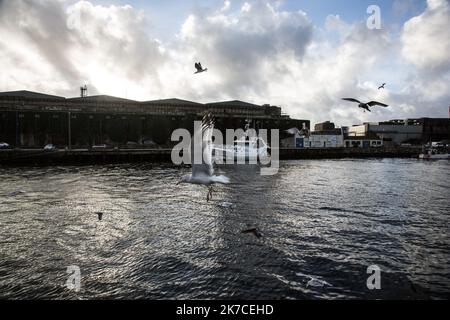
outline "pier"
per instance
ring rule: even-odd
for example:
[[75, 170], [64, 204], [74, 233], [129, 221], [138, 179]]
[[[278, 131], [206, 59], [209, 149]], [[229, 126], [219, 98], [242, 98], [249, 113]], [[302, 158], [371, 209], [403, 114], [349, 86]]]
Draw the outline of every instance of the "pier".
[[[168, 148], [136, 149], [116, 149], [91, 150], [93, 149], [52, 150], [24, 149], [12, 149], [0, 150], [0, 165], [42, 165], [65, 164], [99, 164], [116, 163], [139, 162], [171, 162], [171, 155], [172, 149]], [[392, 147], [388, 148], [372, 148], [368, 149], [360, 148], [331, 148], [297, 149], [283, 148], [279, 150], [280, 160], [309, 159], [332, 159], [355, 158], [405, 158], [418, 157], [421, 151], [419, 147]]]

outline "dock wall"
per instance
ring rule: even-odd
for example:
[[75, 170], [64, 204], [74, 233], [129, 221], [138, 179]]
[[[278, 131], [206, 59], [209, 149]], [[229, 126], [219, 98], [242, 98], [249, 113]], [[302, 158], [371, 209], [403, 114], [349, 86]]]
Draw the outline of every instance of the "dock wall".
[[[44, 165], [65, 164], [69, 165], [90, 164], [125, 163], [132, 162], [171, 162], [171, 155], [172, 149], [122, 149], [100, 150], [79, 149], [77, 150], [59, 150], [47, 151], [35, 149], [11, 149], [9, 150], [0, 150], [0, 165]], [[309, 159], [332, 159], [355, 158], [405, 158], [418, 157], [421, 151], [421, 148], [414, 147], [404, 148], [372, 148], [368, 149], [356, 148], [334, 148], [312, 149], [279, 149], [280, 160]]]

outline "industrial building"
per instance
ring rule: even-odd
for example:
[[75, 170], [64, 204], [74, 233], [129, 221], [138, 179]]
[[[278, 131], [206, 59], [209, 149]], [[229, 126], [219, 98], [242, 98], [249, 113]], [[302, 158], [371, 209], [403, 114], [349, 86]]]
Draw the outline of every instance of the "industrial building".
[[336, 148], [343, 147], [343, 136], [341, 132], [337, 133], [338, 132], [312, 132], [310, 136], [305, 138], [303, 142], [305, 148]]
[[314, 129], [315, 132], [327, 132], [334, 131], [336, 128], [334, 123], [329, 121], [326, 121], [326, 122], [315, 124]]
[[348, 137], [358, 137], [370, 135], [376, 135], [383, 140], [384, 144], [391, 145], [398, 145], [405, 144], [418, 145], [433, 141], [441, 141], [450, 140], [450, 119], [442, 118], [421, 118], [417, 119], [393, 120], [376, 123], [365, 123], [361, 125], [353, 126], [348, 128]]
[[177, 99], [156, 100], [143, 102], [103, 95], [68, 98], [27, 91], [14, 91], [12, 92], [0, 92], [0, 142], [7, 142], [11, 147], [22, 148], [41, 148], [47, 144], [54, 144], [59, 148], [89, 148], [99, 144], [122, 148], [160, 147], [173, 145], [171, 134], [177, 128], [193, 129], [193, 122], [200, 119], [206, 110], [210, 111], [216, 119], [215, 127], [220, 130], [244, 128], [247, 121], [251, 120], [252, 127], [256, 129], [276, 129], [285, 130], [292, 127], [301, 127], [304, 123], [309, 129], [309, 121], [292, 119], [282, 113], [280, 107], [268, 105], [257, 105], [237, 100], [202, 104], [195, 102]]
[[348, 135], [349, 127], [336, 128], [334, 123], [327, 121], [326, 122], [317, 124], [314, 126], [315, 130], [308, 135], [304, 135], [299, 132], [294, 136], [283, 139], [281, 145], [286, 148], [296, 148], [300, 149], [319, 148], [371, 148], [383, 146], [383, 140], [375, 134], [361, 130], [361, 135]]
[[315, 126], [315, 131], [311, 132], [309, 136], [304, 138], [304, 142], [303, 143], [305, 148], [339, 148], [344, 146], [343, 141], [343, 133], [341, 128], [336, 128], [334, 123], [327, 121], [326, 122], [317, 124]]
[[311, 132], [304, 133], [305, 130], [298, 131], [295, 135], [282, 139], [281, 146], [285, 148], [305, 148], [303, 149], [312, 148], [339, 148], [344, 146], [343, 141], [343, 134], [341, 128], [335, 128], [334, 123], [327, 121], [328, 122], [320, 123], [315, 125], [315, 131]]
[[369, 133], [363, 136], [351, 136], [345, 135], [344, 138], [344, 144], [345, 148], [365, 148], [363, 149], [381, 147], [384, 145], [383, 141], [380, 137], [375, 134], [371, 133]]

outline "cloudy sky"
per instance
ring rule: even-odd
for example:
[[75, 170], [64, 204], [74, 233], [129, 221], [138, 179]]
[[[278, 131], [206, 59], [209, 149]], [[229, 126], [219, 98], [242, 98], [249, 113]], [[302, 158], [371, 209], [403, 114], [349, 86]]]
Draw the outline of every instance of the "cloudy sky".
[[[0, 91], [29, 90], [71, 97], [79, 95], [79, 85], [88, 84], [90, 94], [105, 94], [141, 100], [177, 97], [202, 102], [239, 99], [259, 104], [268, 103], [282, 107], [284, 112], [296, 118], [309, 119], [314, 123], [327, 120], [335, 121], [339, 125], [349, 125], [362, 122], [424, 116], [448, 117], [450, 95], [450, 0], [313, 0], [229, 0], [185, 0], [181, 1], [105, 0], [78, 1], [68, 0], [0, 0]], [[390, 104], [389, 108], [374, 109], [372, 113], [365, 113], [349, 102], [342, 101], [341, 97], [354, 97], [363, 100], [377, 100]], [[381, 30], [367, 28], [368, 8], [372, 3], [381, 8]], [[195, 61], [200, 61], [209, 71], [199, 75], [193, 75]], [[387, 83], [385, 91], [376, 89], [383, 82]]]

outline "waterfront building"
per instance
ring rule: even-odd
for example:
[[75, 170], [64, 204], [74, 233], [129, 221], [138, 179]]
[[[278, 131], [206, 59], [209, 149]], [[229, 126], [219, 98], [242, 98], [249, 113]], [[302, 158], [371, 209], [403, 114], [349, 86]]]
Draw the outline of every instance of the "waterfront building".
[[315, 131], [311, 132], [305, 136], [302, 132], [298, 132], [293, 136], [283, 139], [281, 145], [286, 148], [342, 148], [344, 145], [344, 137], [343, 132], [341, 128], [335, 128], [334, 122], [326, 121], [328, 122], [320, 123], [315, 125]]
[[353, 136], [349, 135], [344, 137], [344, 147], [347, 148], [374, 148], [381, 147], [384, 145], [383, 140], [375, 134], [369, 132], [369, 133], [363, 136]]
[[442, 118], [420, 118], [416, 119], [394, 120], [376, 123], [366, 123], [354, 126], [348, 128], [348, 136], [355, 137], [367, 136], [369, 134], [375, 134], [384, 141], [384, 144], [391, 145], [400, 145], [404, 144], [419, 145], [431, 141], [437, 141], [450, 140], [450, 119]]
[[333, 122], [327, 121], [326, 122], [315, 124], [314, 129], [315, 132], [320, 132], [331, 131], [335, 129], [335, 125]]
[[435, 142], [440, 142], [444, 141], [446, 142], [450, 141], [450, 118], [420, 118], [418, 119], [409, 119], [405, 120], [405, 124], [417, 123], [422, 126], [423, 131], [422, 132], [422, 143]]
[[312, 132], [305, 142], [308, 143], [310, 148], [339, 148], [343, 147], [343, 135], [341, 130], [337, 128], [337, 130], [321, 132]]
[[[363, 127], [360, 133], [356, 134], [347, 127], [337, 128], [335, 127], [334, 123], [327, 121], [328, 122], [320, 123], [315, 125], [315, 130], [308, 135], [304, 135], [299, 132], [294, 136], [287, 137], [281, 141], [281, 146], [284, 148], [308, 149], [315, 148], [373, 148], [382, 147], [384, 144], [382, 138], [370, 131], [365, 131]], [[361, 129], [359, 126], [351, 128]]]
[[171, 134], [176, 128], [185, 128], [192, 132], [194, 120], [200, 120], [206, 110], [212, 112], [216, 120], [215, 127], [220, 130], [244, 128], [250, 119], [254, 129], [277, 129], [284, 130], [294, 127], [300, 127], [305, 123], [309, 129], [309, 121], [292, 119], [283, 113], [280, 107], [269, 105], [257, 105], [237, 100], [211, 103], [200, 103], [178, 99], [170, 99], [146, 101], [138, 101], [103, 95], [69, 98], [27, 91], [14, 91], [12, 92], [0, 92], [0, 141], [17, 148], [42, 148], [48, 144], [53, 144], [60, 148], [89, 148], [95, 145], [105, 145], [124, 148], [159, 147], [173, 145]]

